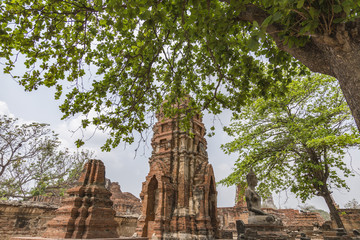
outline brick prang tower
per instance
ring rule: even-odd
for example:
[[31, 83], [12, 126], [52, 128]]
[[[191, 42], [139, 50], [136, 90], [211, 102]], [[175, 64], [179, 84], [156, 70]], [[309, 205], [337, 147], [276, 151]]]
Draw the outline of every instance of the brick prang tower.
[[[165, 118], [161, 111], [157, 115], [158, 122], [155, 124], [153, 129], [154, 133], [151, 144], [153, 148], [152, 156], [149, 160], [150, 170], [142, 187], [142, 191], [140, 195], [142, 202], [142, 214], [138, 222], [137, 232], [138, 236], [161, 239], [214, 239], [218, 233], [217, 208], [217, 195], [215, 179], [212, 167], [208, 162], [207, 147], [207, 143], [205, 137], [205, 128], [201, 118], [198, 114], [191, 119], [191, 134], [180, 129], [179, 124], [179, 118]], [[188, 98], [180, 104], [179, 108], [187, 108]]]

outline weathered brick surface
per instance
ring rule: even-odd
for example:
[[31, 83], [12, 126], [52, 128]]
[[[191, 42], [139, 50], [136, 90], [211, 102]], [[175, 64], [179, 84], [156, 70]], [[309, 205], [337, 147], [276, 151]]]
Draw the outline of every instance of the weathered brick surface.
[[55, 218], [48, 222], [48, 227], [43, 236], [49, 238], [81, 238], [85, 239], [98, 238], [114, 238], [118, 237], [116, 230], [117, 224], [115, 220], [114, 221], [115, 212], [112, 208], [112, 201], [110, 200], [111, 192], [105, 188], [105, 165], [99, 160], [89, 160], [85, 165], [80, 177], [76, 186], [68, 190], [69, 197], [62, 201], [62, 205], [56, 212], [56, 218]]
[[126, 216], [132, 216], [136, 217], [140, 216], [141, 212], [141, 204], [140, 199], [136, 197], [132, 194], [127, 192], [122, 192], [120, 186], [117, 182], [110, 182], [108, 187], [110, 191], [112, 194], [111, 199], [113, 202], [113, 208], [116, 212], [117, 215]]
[[281, 219], [283, 223], [286, 228], [291, 230], [295, 230], [299, 229], [304, 230], [306, 229], [311, 230], [313, 229], [315, 225], [321, 226], [325, 221], [318, 212], [300, 212], [299, 210], [293, 209], [275, 209], [265, 208], [264, 211], [268, 213], [276, 216]]
[[139, 236], [147, 237], [151, 237], [155, 236], [160, 239], [190, 239], [201, 238], [205, 239], [214, 238], [217, 234], [217, 216], [216, 199], [217, 195], [216, 188], [215, 179], [212, 167], [209, 163], [206, 150], [205, 128], [199, 115], [191, 120], [191, 131], [193, 135], [188, 134], [179, 128], [179, 123], [176, 118], [171, 119], [165, 118], [161, 112], [157, 115], [158, 121], [153, 128], [154, 132], [152, 143], [153, 151], [149, 162], [150, 166], [150, 170], [143, 185], [140, 196], [142, 200], [142, 214], [139, 219], [137, 232]]
[[236, 220], [241, 220], [246, 224], [248, 223], [248, 219], [249, 213], [247, 209], [248, 208], [230, 207], [220, 207], [222, 208], [218, 208], [217, 212], [218, 212], [219, 223], [221, 223], [219, 225], [221, 229], [234, 229], [236, 226]]
[[15, 235], [20, 236], [37, 236], [44, 232], [46, 228], [46, 222], [51, 219], [55, 217], [55, 211], [58, 207], [57, 205], [40, 203], [28, 202], [6, 201], [0, 201], [0, 240], [6, 240]]
[[245, 199], [245, 186], [243, 183], [239, 183], [236, 188], [235, 203], [235, 207], [246, 208], [247, 206]]
[[[355, 229], [360, 229], [360, 209], [338, 209], [339, 212], [345, 228], [350, 234]], [[337, 228], [336, 225], [336, 224], [333, 220], [332, 223], [333, 228]]]
[[[299, 210], [291, 209], [277, 209], [263, 208], [264, 211], [275, 216], [280, 219], [281, 219], [286, 229], [291, 230], [312, 230], [317, 223], [320, 227], [324, 223], [324, 219], [320, 215], [319, 213], [309, 212], [300, 212]], [[218, 208], [218, 214], [220, 223], [219, 226], [221, 231], [227, 231], [231, 230], [235, 232], [236, 230], [236, 220], [242, 220], [247, 225], [248, 213], [247, 208], [229, 207], [231, 208]]]
[[136, 230], [138, 217], [128, 216], [116, 216], [115, 219], [118, 225], [117, 228], [117, 232], [119, 236], [124, 237], [131, 237], [135, 234]]
[[[34, 237], [42, 235], [46, 229], [46, 223], [56, 216], [55, 211], [59, 208], [59, 204], [53, 204], [60, 202], [58, 198], [44, 197], [38, 197], [26, 202], [12, 201], [0, 201], [0, 240], [7, 240], [13, 236], [29, 236]], [[120, 214], [114, 217], [117, 224], [116, 230], [119, 236], [126, 237], [132, 237], [136, 231], [137, 222], [138, 216], [124, 216]]]
[[[11, 237], [20, 236], [30, 236], [32, 237], [41, 236], [46, 229], [46, 223], [56, 216], [55, 213], [59, 206], [55, 204], [36, 202], [0, 201], [0, 240], [7, 240]], [[116, 230], [119, 236], [126, 237], [131, 237], [135, 233], [137, 224], [137, 217], [127, 216], [128, 217], [120, 216], [116, 216], [115, 219], [118, 225]]]

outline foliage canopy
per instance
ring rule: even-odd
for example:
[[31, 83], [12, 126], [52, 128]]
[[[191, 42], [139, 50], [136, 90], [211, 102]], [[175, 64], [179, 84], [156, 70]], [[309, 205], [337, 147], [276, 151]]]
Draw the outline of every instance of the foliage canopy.
[[234, 138], [233, 142], [222, 145], [225, 152], [239, 154], [233, 173], [221, 182], [228, 185], [236, 184], [238, 182], [243, 182], [250, 167], [254, 167], [259, 177], [261, 192], [268, 192], [272, 190], [284, 190], [289, 189], [304, 201], [315, 195], [323, 196], [322, 186], [327, 185], [336, 188], [348, 188], [345, 180], [340, 177], [339, 170], [347, 177], [352, 174], [343, 161], [347, 148], [354, 146], [358, 147], [360, 143], [360, 137], [351, 118], [351, 114], [341, 93], [335, 79], [318, 75], [308, 78], [298, 78], [289, 84], [289, 93], [282, 97], [264, 99], [259, 97], [250, 105], [243, 109], [241, 113], [234, 117], [230, 127], [224, 128]]
[[331, 188], [349, 188], [342, 176], [347, 177], [353, 174], [343, 161], [346, 149], [353, 146], [360, 146], [360, 136], [352, 120], [350, 111], [334, 79], [320, 75], [314, 75], [310, 77], [297, 78], [289, 84], [289, 92], [283, 97], [266, 98], [261, 97], [254, 99], [253, 103], [243, 108], [241, 113], [233, 117], [233, 122], [230, 127], [225, 129], [229, 134], [235, 137], [233, 141], [224, 145], [225, 151], [229, 153], [234, 152], [238, 153], [239, 157], [235, 164], [234, 172], [220, 183], [230, 185], [243, 181], [250, 168], [254, 168], [260, 180], [260, 192], [265, 193], [274, 190], [280, 191], [289, 189], [304, 202], [315, 195], [323, 197], [339, 229], [344, 227], [331, 194]]
[[[67, 1], [49, 0], [3, 0], [0, 5], [0, 55], [5, 65], [4, 72], [12, 74], [26, 90], [31, 91], [43, 86], [56, 88], [55, 98], [65, 97], [60, 108], [66, 118], [79, 113], [86, 115], [95, 112], [81, 123], [84, 128], [92, 124], [102, 130], [109, 130], [110, 137], [104, 146], [105, 151], [115, 147], [122, 141], [133, 142], [133, 131], [141, 132], [148, 127], [147, 113], [156, 111], [166, 97], [170, 106], [189, 93], [194, 99], [194, 103], [188, 107], [208, 110], [215, 114], [226, 108], [237, 111], [253, 96], [274, 95], [285, 90], [285, 86], [291, 81], [291, 76], [309, 72], [282, 49], [295, 56], [294, 51], [303, 47], [315, 36], [327, 36], [331, 38], [336, 32], [337, 27], [358, 20], [360, 5], [358, 1], [345, 0], [297, 1], [293, 0], [239, 1], [210, 1], [198, 0], [194, 1], [92, 0], [71, 0]], [[24, 64], [27, 69], [23, 74], [16, 75], [16, 63]], [[168, 106], [167, 115], [174, 114]], [[314, 66], [314, 71], [326, 71]]]

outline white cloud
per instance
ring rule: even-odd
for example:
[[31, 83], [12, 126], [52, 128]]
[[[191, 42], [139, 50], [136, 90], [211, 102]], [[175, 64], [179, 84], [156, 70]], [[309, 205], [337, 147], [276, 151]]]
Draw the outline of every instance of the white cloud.
[[14, 117], [14, 116], [10, 111], [6, 102], [2, 101], [0, 101], [0, 114], [2, 115], [6, 115], [10, 117]]

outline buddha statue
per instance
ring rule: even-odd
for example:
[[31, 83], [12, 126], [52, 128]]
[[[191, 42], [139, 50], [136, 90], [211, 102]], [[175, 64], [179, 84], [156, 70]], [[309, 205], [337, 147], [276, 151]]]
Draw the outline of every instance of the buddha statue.
[[248, 224], [271, 224], [275, 222], [275, 217], [272, 215], [268, 214], [261, 210], [261, 198], [259, 194], [255, 191], [255, 187], [257, 186], [258, 180], [255, 174], [252, 168], [246, 177], [248, 186], [245, 191], [245, 196], [247, 207], [250, 213], [249, 214]]

